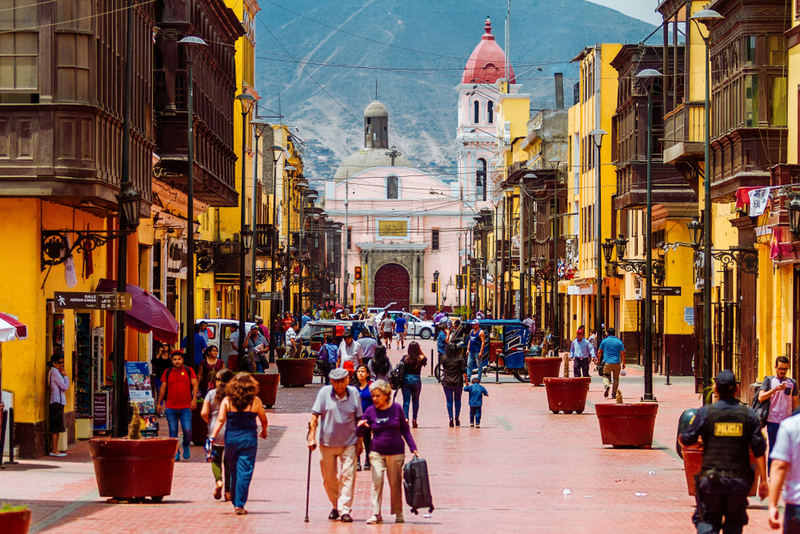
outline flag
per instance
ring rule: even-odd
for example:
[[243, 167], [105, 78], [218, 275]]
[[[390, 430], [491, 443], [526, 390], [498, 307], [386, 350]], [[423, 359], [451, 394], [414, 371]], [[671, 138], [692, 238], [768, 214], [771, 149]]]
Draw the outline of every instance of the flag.
[[71, 252], [72, 247], [71, 240], [67, 233], [66, 239], [67, 249], [66, 253], [68, 254], [67, 258], [65, 262], [65, 279], [67, 287], [71, 288], [77, 286], [77, 277], [72, 253]]
[[756, 217], [760, 216], [765, 212], [770, 196], [770, 188], [761, 188], [759, 189], [752, 190], [748, 193], [750, 200], [750, 205], [749, 216]]

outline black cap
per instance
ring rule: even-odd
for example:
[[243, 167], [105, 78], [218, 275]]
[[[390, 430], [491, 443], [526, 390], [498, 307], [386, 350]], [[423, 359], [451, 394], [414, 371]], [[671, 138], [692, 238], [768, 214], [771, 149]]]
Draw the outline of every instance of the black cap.
[[726, 389], [732, 388], [736, 386], [736, 378], [734, 374], [731, 370], [722, 370], [716, 377], [715, 382], [716, 386]]

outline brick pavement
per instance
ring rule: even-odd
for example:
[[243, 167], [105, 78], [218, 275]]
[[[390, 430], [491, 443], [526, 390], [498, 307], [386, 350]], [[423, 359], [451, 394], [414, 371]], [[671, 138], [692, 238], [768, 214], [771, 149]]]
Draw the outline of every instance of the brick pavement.
[[[419, 429], [413, 431], [420, 450], [429, 463], [436, 509], [431, 517], [406, 513], [407, 524], [368, 526], [364, 522], [371, 513], [369, 474], [359, 472], [352, 526], [325, 520], [330, 507], [321, 484], [317, 452], [313, 455], [310, 524], [303, 523], [308, 453], [304, 446], [309, 407], [319, 386], [279, 391], [276, 408], [269, 411], [270, 437], [261, 443], [246, 516], [235, 516], [230, 504], [212, 500], [213, 479], [199, 447], [193, 447], [193, 459], [176, 464], [173, 492], [162, 504], [109, 505], [97, 496], [86, 441], [71, 447], [67, 458], [26, 461], [0, 472], [0, 501], [29, 504], [34, 512], [34, 532], [90, 534], [116, 532], [146, 533], [225, 532], [420, 532], [484, 531], [565, 533], [603, 532], [650, 533], [692, 532], [693, 499], [687, 495], [682, 465], [673, 450], [678, 415], [686, 408], [699, 405], [699, 397], [692, 393], [691, 379], [673, 378], [674, 385], [666, 388], [663, 377], [655, 377], [655, 393], [660, 402], [652, 450], [616, 450], [602, 446], [593, 404], [604, 401], [599, 377], [594, 379], [584, 415], [554, 415], [547, 410], [545, 391], [503, 376], [497, 385], [492, 374], [485, 382], [490, 395], [485, 401], [482, 429], [448, 428], [443, 393], [433, 380], [424, 378]], [[747, 532], [768, 532], [765, 509], [753, 498]], [[620, 386], [630, 401], [642, 395], [641, 371], [631, 370]], [[393, 349], [389, 354], [394, 360], [401, 352]], [[468, 411], [462, 414], [462, 423], [468, 420]], [[433, 342], [424, 342], [427, 353]]]

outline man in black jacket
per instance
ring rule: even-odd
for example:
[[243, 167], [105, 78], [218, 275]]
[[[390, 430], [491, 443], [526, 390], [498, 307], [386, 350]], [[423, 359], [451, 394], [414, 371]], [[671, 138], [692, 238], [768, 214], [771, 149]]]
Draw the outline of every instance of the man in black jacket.
[[[738, 402], [735, 397], [738, 386], [733, 371], [725, 370], [716, 375], [715, 390], [719, 397], [717, 402], [701, 408], [690, 425], [680, 436], [681, 444], [692, 445], [702, 438], [704, 453], [702, 469], [696, 484], [696, 509], [693, 518], [698, 534], [717, 533], [723, 526], [726, 533], [740, 533], [748, 520], [746, 511], [748, 494], [755, 476], [760, 478], [758, 490], [759, 496], [763, 499], [768, 493], [765, 458], [766, 444], [762, 434], [759, 420], [753, 409]], [[756, 458], [755, 473], [749, 459], [750, 449]]]

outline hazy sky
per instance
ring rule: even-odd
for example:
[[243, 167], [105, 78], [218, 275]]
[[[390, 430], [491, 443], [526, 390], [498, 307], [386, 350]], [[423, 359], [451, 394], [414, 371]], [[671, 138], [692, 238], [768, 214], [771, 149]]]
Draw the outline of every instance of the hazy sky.
[[654, 11], [659, 4], [659, 0], [588, 0], [588, 1], [614, 9], [632, 17], [640, 19], [658, 26], [661, 22], [661, 17]]

